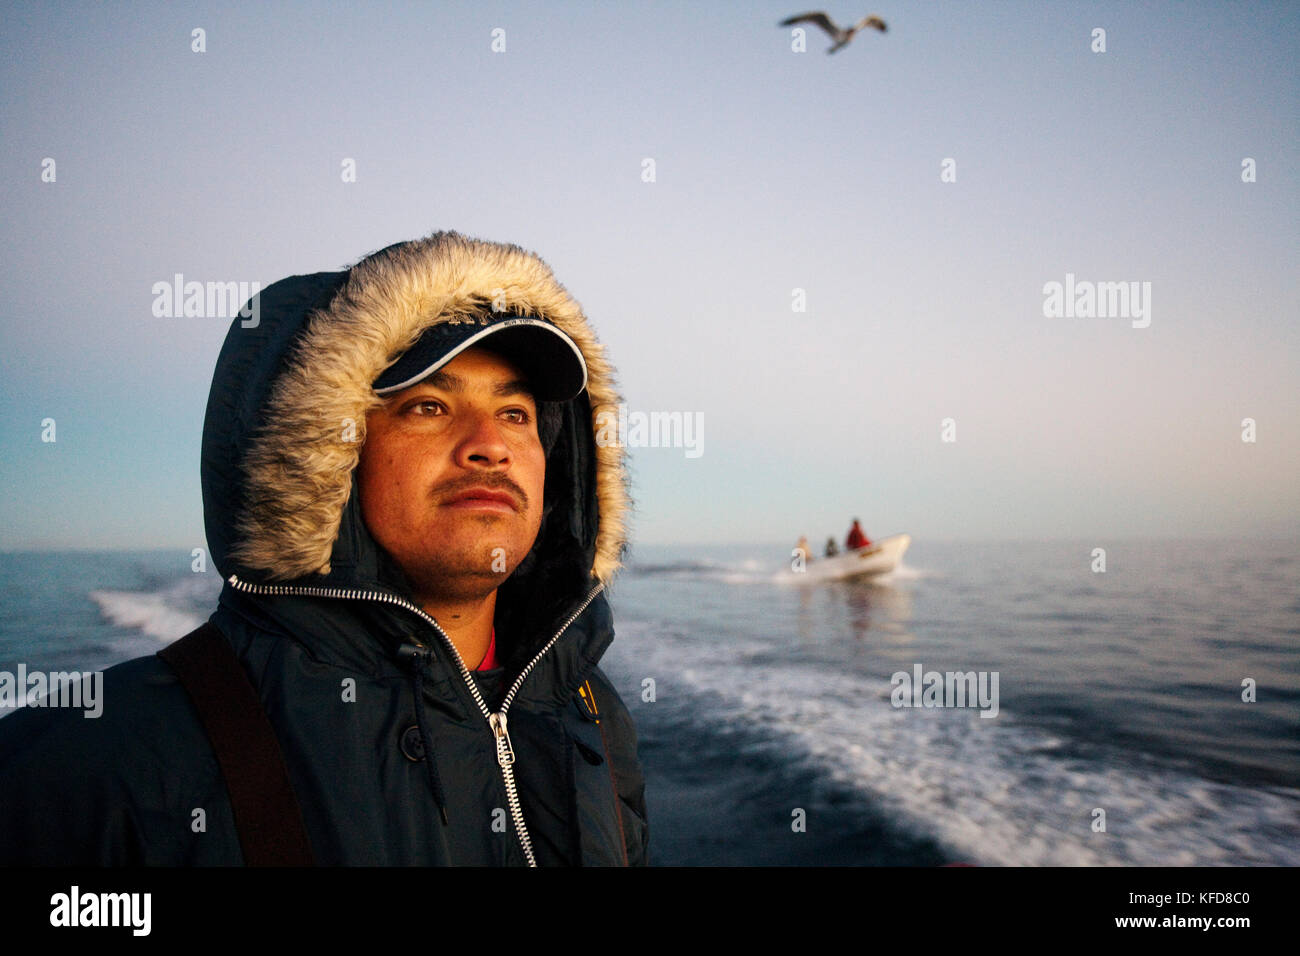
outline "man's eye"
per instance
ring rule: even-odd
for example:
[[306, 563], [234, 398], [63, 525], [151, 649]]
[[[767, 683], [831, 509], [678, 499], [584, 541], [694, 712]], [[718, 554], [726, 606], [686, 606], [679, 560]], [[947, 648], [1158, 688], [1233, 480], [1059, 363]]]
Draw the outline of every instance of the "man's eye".
[[514, 422], [518, 424], [528, 424], [531, 420], [531, 414], [525, 409], [517, 408], [508, 410], [502, 413], [509, 417]]
[[430, 416], [442, 414], [445, 410], [441, 403], [433, 400], [423, 400], [413, 404], [408, 407], [407, 411], [422, 416]]

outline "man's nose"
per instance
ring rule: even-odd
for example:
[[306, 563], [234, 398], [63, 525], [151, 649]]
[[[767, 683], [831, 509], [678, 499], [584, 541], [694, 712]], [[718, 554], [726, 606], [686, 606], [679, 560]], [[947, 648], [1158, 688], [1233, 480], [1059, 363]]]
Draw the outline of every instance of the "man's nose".
[[465, 432], [457, 446], [457, 463], [464, 467], [491, 467], [504, 466], [510, 464], [510, 452], [499, 423], [492, 413], [475, 411], [467, 414], [464, 419]]

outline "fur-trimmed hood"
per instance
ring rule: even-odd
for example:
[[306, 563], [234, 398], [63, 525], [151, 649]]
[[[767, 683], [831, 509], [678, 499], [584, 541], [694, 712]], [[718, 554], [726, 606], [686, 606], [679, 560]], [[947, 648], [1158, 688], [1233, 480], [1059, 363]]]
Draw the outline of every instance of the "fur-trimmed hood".
[[561, 405], [562, 430], [547, 459], [546, 494], [548, 513], [533, 552], [511, 578], [534, 575], [533, 589], [545, 575], [569, 585], [592, 576], [607, 583], [621, 564], [628, 507], [623, 448], [595, 442], [597, 414], [616, 411], [619, 401], [613, 371], [582, 310], [538, 257], [516, 246], [470, 239], [450, 231], [375, 252], [345, 272], [296, 276], [277, 282], [259, 294], [256, 321], [235, 318], [218, 360], [205, 419], [202, 470], [206, 530], [213, 561], [223, 575], [237, 574], [254, 582], [294, 582], [356, 587], [402, 587], [401, 574], [370, 536], [361, 518], [354, 476], [365, 434], [366, 413], [382, 403], [370, 384], [430, 326], [491, 309], [533, 315], [554, 323], [579, 345], [588, 367], [587, 391]]

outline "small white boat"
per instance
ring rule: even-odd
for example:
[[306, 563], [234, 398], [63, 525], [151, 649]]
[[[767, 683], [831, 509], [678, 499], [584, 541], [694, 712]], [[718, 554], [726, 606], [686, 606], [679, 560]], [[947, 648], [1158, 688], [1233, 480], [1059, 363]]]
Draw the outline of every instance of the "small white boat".
[[877, 540], [867, 547], [846, 552], [830, 557], [814, 557], [805, 564], [801, 572], [789, 567], [779, 575], [785, 579], [800, 579], [812, 581], [833, 580], [859, 576], [885, 574], [894, 570], [900, 562], [911, 541], [911, 537], [905, 533]]

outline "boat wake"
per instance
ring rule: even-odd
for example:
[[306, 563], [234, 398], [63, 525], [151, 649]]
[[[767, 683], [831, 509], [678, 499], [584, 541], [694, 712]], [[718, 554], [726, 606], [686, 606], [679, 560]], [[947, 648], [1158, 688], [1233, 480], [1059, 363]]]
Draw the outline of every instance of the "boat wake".
[[740, 584], [768, 582], [773, 571], [755, 559], [747, 559], [739, 562], [729, 563], [706, 560], [689, 560], [652, 564], [628, 564], [627, 573], [638, 576], [709, 580]]
[[118, 627], [136, 631], [165, 643], [178, 639], [201, 625], [215, 608], [221, 582], [212, 575], [194, 575], [154, 590], [146, 591], [96, 590], [89, 594], [105, 619]]
[[[1216, 782], [1139, 754], [1080, 746], [1078, 741], [1021, 721], [1006, 707], [996, 720], [984, 720], [967, 710], [916, 710], [891, 707], [891, 684], [778, 657], [775, 663], [763, 641], [737, 639], [701, 644], [688, 635], [676, 640], [673, 628], [624, 625], [621, 635], [641, 672], [657, 673], [695, 704], [699, 733], [761, 736], [788, 760], [854, 789], [903, 829], [938, 840], [959, 858], [990, 865], [1300, 865], [1300, 846], [1288, 838], [1300, 813], [1300, 791], [1278, 787], [1260, 788]], [[1108, 831], [1093, 831], [1098, 807], [1107, 813]], [[1258, 840], [1258, 834], [1276, 834], [1276, 839]]]

